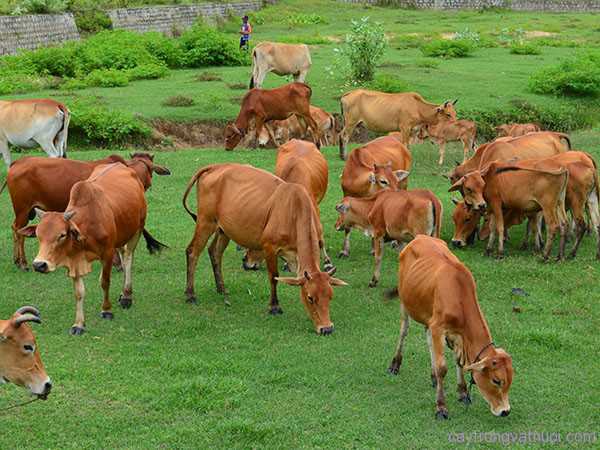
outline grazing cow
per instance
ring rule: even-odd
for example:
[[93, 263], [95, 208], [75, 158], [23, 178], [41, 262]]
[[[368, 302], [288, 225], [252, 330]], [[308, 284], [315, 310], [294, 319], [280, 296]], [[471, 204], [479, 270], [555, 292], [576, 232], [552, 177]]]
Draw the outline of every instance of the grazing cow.
[[477, 129], [475, 122], [467, 120], [450, 120], [448, 121], [441, 121], [434, 125], [425, 125], [420, 128], [420, 139], [429, 138], [436, 141], [439, 147], [439, 159], [438, 164], [442, 165], [444, 161], [446, 142], [459, 141], [463, 142], [463, 162], [465, 162], [469, 151], [475, 149]]
[[154, 164], [152, 155], [147, 153], [136, 153], [131, 156], [131, 160], [127, 161], [115, 154], [103, 159], [94, 161], [82, 161], [33, 157], [21, 158], [14, 163], [8, 172], [5, 184], [9, 190], [15, 216], [12, 227], [13, 233], [13, 256], [15, 265], [23, 270], [29, 270], [24, 247], [24, 238], [18, 231], [35, 217], [34, 206], [46, 211], [64, 211], [68, 205], [71, 189], [76, 182], [86, 180], [97, 166], [117, 162], [122, 163], [130, 167], [135, 171], [146, 190], [151, 186], [153, 173], [160, 175], [170, 175], [167, 168]]
[[[569, 136], [563, 133], [553, 132], [539, 132], [516, 138], [500, 138], [493, 142], [481, 145], [476, 151], [474, 155], [462, 164], [456, 166], [449, 175], [450, 183], [455, 183], [463, 176], [472, 171], [484, 168], [493, 161], [504, 161], [537, 158], [543, 158], [555, 155], [571, 149]], [[562, 144], [562, 140], [566, 141], [567, 145], [566, 147]]]
[[88, 179], [75, 183], [71, 190], [69, 202], [65, 212], [46, 212], [36, 209], [37, 214], [40, 218], [40, 223], [19, 230], [25, 236], [37, 236], [40, 244], [39, 252], [33, 263], [34, 270], [41, 273], [53, 272], [57, 267], [66, 267], [74, 285], [76, 304], [76, 320], [70, 331], [72, 335], [81, 335], [85, 330], [85, 323], [83, 305], [85, 290], [83, 277], [91, 271], [91, 263], [96, 260], [100, 260], [102, 264], [101, 285], [104, 292], [101, 317], [105, 319], [113, 319], [112, 307], [109, 297], [110, 278], [115, 251], [119, 251], [124, 269], [124, 288], [118, 300], [123, 308], [130, 308], [132, 304], [132, 271], [133, 255], [139, 239], [143, 234], [150, 254], [160, 250], [165, 246], [153, 238], [145, 228], [147, 206], [143, 186], [134, 170], [119, 163], [96, 166]]
[[533, 169], [517, 161], [513, 163], [492, 162], [484, 170], [470, 172], [452, 185], [449, 191], [460, 191], [468, 208], [483, 212], [489, 206], [491, 225], [490, 234], [485, 254], [491, 254], [496, 234], [498, 235], [498, 258], [503, 257], [505, 231], [503, 209], [512, 209], [529, 213], [542, 210], [548, 232], [543, 256], [546, 261], [549, 256], [555, 235], [560, 229], [560, 246], [558, 260], [564, 256], [566, 226], [565, 197], [569, 172], [557, 163], [548, 162], [543, 170]]
[[9, 320], [0, 320], [0, 384], [11, 382], [27, 389], [34, 395], [45, 401], [52, 390], [52, 383], [46, 372], [33, 332], [27, 322], [41, 323], [40, 314], [36, 308], [29, 306], [25, 306], [18, 309]]
[[421, 235], [408, 244], [399, 256], [398, 286], [393, 295], [399, 295], [401, 308], [400, 338], [388, 371], [394, 375], [398, 374], [403, 358], [403, 345], [408, 332], [410, 318], [424, 325], [427, 330], [427, 341], [431, 355], [432, 369], [431, 379], [436, 390], [436, 419], [448, 419], [444, 388], [444, 379], [447, 372], [447, 366], [444, 355], [444, 342], [455, 353], [459, 400], [468, 405], [471, 401], [464, 375], [465, 371], [472, 373], [472, 378], [495, 416], [508, 416], [510, 412], [509, 393], [513, 378], [512, 357], [505, 351], [495, 346], [486, 321], [478, 303], [475, 281], [471, 273], [449, 249], [443, 240]]
[[525, 135], [532, 132], [538, 132], [542, 130], [539, 125], [531, 123], [525, 124], [518, 124], [514, 123], [512, 124], [506, 124], [498, 126], [495, 128], [498, 137], [503, 137], [507, 136], [512, 137], [517, 137]]
[[[211, 236], [216, 235], [208, 249], [218, 293], [227, 295], [223, 280], [221, 265], [222, 255], [230, 240], [250, 250], [262, 250], [265, 255], [271, 288], [270, 305], [270, 315], [282, 314], [277, 295], [277, 281], [300, 287], [300, 298], [318, 334], [326, 335], [333, 332], [333, 324], [330, 319], [329, 306], [333, 293], [332, 286], [347, 285], [343, 281], [332, 277], [333, 271], [321, 272], [319, 265], [319, 245], [322, 240], [320, 233], [321, 226], [312, 200], [304, 187], [294, 183], [287, 183], [280, 178], [267, 172], [250, 166], [235, 164], [215, 164], [200, 169], [190, 180], [183, 197], [183, 206], [196, 222], [196, 226], [193, 238], [186, 250], [187, 262], [187, 301], [193, 303], [198, 302], [194, 290], [194, 277], [198, 258]], [[277, 256], [284, 257], [298, 276], [286, 278], [278, 277]], [[198, 214], [191, 212], [187, 205], [187, 197], [196, 183]]]
[[70, 113], [66, 106], [61, 103], [48, 99], [25, 99], [27, 100], [0, 101], [0, 151], [8, 168], [11, 164], [11, 158], [8, 143], [16, 146], [29, 148], [38, 145], [51, 157], [66, 157], [68, 127], [70, 119]]
[[346, 159], [346, 146], [355, 128], [359, 123], [363, 123], [365, 127], [372, 131], [379, 132], [386, 132], [399, 131], [402, 144], [408, 145], [413, 128], [422, 125], [436, 124], [440, 121], [451, 120], [456, 120], [456, 112], [454, 108], [457, 100], [453, 102], [447, 101], [440, 105], [436, 105], [425, 101], [422, 96], [416, 93], [406, 93], [392, 94], [361, 89], [357, 89], [346, 94], [341, 98], [341, 112], [344, 119], [344, 127], [339, 136], [340, 155], [341, 159]]
[[[350, 229], [356, 227], [363, 230], [374, 238], [375, 268], [369, 287], [376, 287], [380, 277], [384, 246], [384, 241], [394, 240], [400, 243], [409, 242], [420, 234], [439, 237], [442, 223], [442, 205], [438, 198], [429, 190], [399, 191], [383, 190], [368, 198], [345, 197], [335, 208], [340, 214], [335, 226], [338, 231]], [[343, 251], [347, 251], [346, 242]]]
[[310, 112], [310, 102], [312, 91], [310, 87], [302, 83], [291, 83], [275, 89], [251, 89], [243, 98], [240, 112], [235, 122], [227, 125], [224, 133], [226, 150], [233, 150], [248, 131], [252, 122], [254, 122], [256, 140], [260, 136], [264, 123], [271, 120], [283, 120], [295, 115], [305, 120], [313, 135], [313, 139], [319, 148], [320, 136], [318, 127]]
[[[328, 186], [328, 167], [326, 159], [313, 143], [294, 139], [279, 147], [274, 174], [287, 182], [300, 184], [306, 189], [313, 203], [319, 215], [319, 204], [324, 197]], [[260, 262], [264, 257], [261, 252], [246, 251], [243, 264], [243, 268], [247, 270], [257, 270]], [[320, 243], [324, 260], [324, 266], [326, 270], [333, 267], [330, 259], [326, 252], [324, 242]], [[317, 225], [321, 226], [320, 220]], [[322, 228], [319, 233], [322, 235]]]
[[289, 44], [266, 42], [261, 42], [252, 50], [252, 76], [250, 81], [249, 88], [261, 88], [266, 75], [271, 72], [281, 76], [290, 75], [294, 76], [294, 81], [303, 83], [310, 68], [312, 63], [308, 46], [304, 44]]

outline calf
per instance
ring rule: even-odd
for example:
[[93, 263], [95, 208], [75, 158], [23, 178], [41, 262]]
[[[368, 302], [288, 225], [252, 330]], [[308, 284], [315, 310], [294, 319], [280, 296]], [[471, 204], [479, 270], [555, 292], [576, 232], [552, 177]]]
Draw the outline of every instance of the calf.
[[463, 162], [465, 162], [469, 151], [475, 149], [477, 129], [475, 122], [467, 120], [450, 120], [448, 121], [441, 121], [433, 125], [425, 125], [421, 127], [419, 132], [421, 140], [427, 137], [436, 141], [439, 147], [439, 159], [438, 164], [442, 165], [444, 161], [446, 142], [459, 141], [463, 142]]
[[475, 281], [470, 271], [449, 250], [446, 243], [439, 239], [421, 235], [408, 244], [399, 256], [398, 289], [392, 292], [400, 297], [401, 313], [400, 336], [396, 351], [388, 370], [393, 375], [398, 374], [403, 358], [403, 345], [408, 332], [410, 318], [424, 325], [427, 330], [427, 340], [431, 355], [433, 384], [436, 389], [436, 419], [448, 419], [444, 388], [444, 380], [447, 370], [444, 354], [444, 343], [454, 352], [456, 362], [459, 400], [469, 405], [471, 401], [464, 376], [465, 371], [472, 373], [472, 378], [495, 416], [508, 416], [510, 412], [509, 393], [513, 377], [512, 358], [505, 350], [495, 347], [489, 328], [478, 303]]
[[[365, 198], [346, 197], [335, 208], [340, 214], [336, 223], [336, 230], [346, 230], [355, 227], [363, 230], [374, 238], [375, 262], [375, 269], [369, 287], [376, 287], [380, 277], [384, 240], [393, 240], [403, 243], [409, 242], [418, 235], [422, 234], [439, 237], [442, 223], [442, 204], [432, 192], [427, 190], [399, 191], [383, 190], [371, 197]], [[343, 251], [348, 252], [349, 243], [345, 239]]]
[[497, 137], [503, 137], [507, 136], [512, 137], [516, 137], [523, 136], [529, 133], [542, 131], [539, 125], [531, 123], [523, 124], [518, 124], [515, 123], [511, 124], [507, 124], [501, 125], [496, 127]]
[[[312, 200], [304, 187], [294, 183], [286, 183], [282, 179], [262, 170], [240, 164], [215, 164], [200, 169], [190, 180], [183, 197], [183, 206], [196, 222], [196, 226], [193, 238], [186, 250], [187, 262], [187, 283], [186, 294], [188, 302], [198, 302], [194, 290], [194, 277], [198, 258], [211, 236], [215, 236], [208, 250], [218, 292], [227, 296], [221, 269], [222, 256], [230, 240], [248, 249], [264, 251], [271, 287], [270, 314], [282, 314], [277, 295], [277, 281], [300, 287], [300, 298], [318, 334], [326, 335], [333, 332], [333, 324], [330, 319], [329, 306], [333, 293], [332, 287], [347, 285], [342, 281], [332, 276], [334, 271], [322, 272], [319, 266], [319, 244], [322, 240], [318, 216]], [[297, 277], [279, 278], [277, 260], [278, 256], [283, 256], [297, 273]], [[196, 184], [198, 214], [191, 212], [187, 205], [187, 196]]]
[[546, 261], [549, 256], [555, 235], [560, 230], [560, 242], [559, 259], [563, 257], [564, 252], [566, 225], [565, 196], [568, 178], [568, 171], [559, 164], [548, 163], [547, 168], [543, 170], [532, 169], [517, 162], [509, 164], [497, 162], [493, 162], [486, 169], [469, 173], [453, 184], [449, 191], [460, 191], [468, 208], [481, 211], [488, 206], [490, 210], [491, 230], [487, 246], [486, 255], [491, 253], [496, 233], [499, 237], [498, 242], [498, 258], [504, 257], [504, 222], [503, 209], [512, 209], [530, 213], [542, 210], [548, 231], [543, 257]]
[[259, 137], [265, 122], [272, 120], [284, 120], [294, 114], [305, 121], [312, 132], [314, 141], [319, 148], [320, 136], [319, 129], [310, 112], [310, 102], [312, 94], [311, 88], [303, 83], [294, 82], [275, 89], [251, 89], [243, 98], [240, 112], [235, 122], [226, 126], [225, 131], [225, 150], [233, 150], [247, 133], [252, 122], [254, 122], [256, 140]]
[[34, 395], [41, 399], [46, 400], [52, 388], [52, 383], [46, 372], [33, 332], [27, 322], [41, 323], [40, 314], [36, 308], [29, 306], [25, 306], [18, 309], [9, 320], [0, 320], [0, 384], [11, 382], [27, 389]]
[[124, 269], [124, 288], [118, 300], [123, 308], [130, 308], [132, 304], [132, 265], [134, 252], [141, 235], [145, 238], [150, 253], [161, 250], [164, 246], [154, 239], [145, 229], [145, 224], [147, 209], [143, 186], [134, 170], [119, 163], [97, 166], [88, 179], [75, 183], [71, 190], [69, 202], [65, 213], [36, 211], [41, 220], [39, 224], [23, 228], [19, 232], [27, 236], [37, 236], [40, 244], [39, 252], [33, 263], [34, 270], [41, 273], [50, 273], [58, 267], [66, 267], [74, 285], [76, 304], [76, 320], [70, 331], [72, 335], [81, 335], [85, 330], [85, 322], [83, 306], [85, 291], [83, 277], [91, 271], [91, 263], [96, 260], [100, 260], [102, 264], [101, 285], [104, 292], [101, 317], [105, 319], [113, 319], [112, 307], [109, 297], [110, 278], [115, 251], [119, 251]]
[[[306, 139], [308, 136], [307, 124], [294, 115], [284, 120], [275, 120], [265, 123], [263, 130], [258, 138], [258, 145], [265, 146], [271, 138], [274, 145], [278, 146], [292, 139]], [[311, 104], [310, 109], [311, 116], [315, 119], [321, 135], [320, 145], [330, 145], [330, 143], [335, 141], [337, 134], [335, 127], [335, 120], [333, 115]]]
[[66, 106], [61, 103], [48, 99], [27, 99], [11, 101], [0, 101], [0, 151], [8, 168], [11, 164], [11, 158], [8, 143], [16, 146], [29, 148], [39, 144], [49, 157], [66, 157], [68, 127], [70, 119], [70, 113]]
[[14, 163], [8, 172], [6, 181], [0, 192], [7, 186], [9, 190], [15, 217], [12, 225], [13, 235], [13, 256], [14, 264], [22, 270], [29, 270], [24, 247], [24, 237], [17, 231], [26, 226], [35, 216], [34, 207], [47, 211], [64, 211], [69, 203], [71, 189], [76, 182], [86, 180], [95, 168], [101, 165], [119, 162], [132, 168], [135, 172], [146, 190], [152, 185], [152, 173], [160, 175], [170, 175], [168, 168], [154, 164], [152, 155], [147, 153], [134, 153], [129, 161], [124, 160], [121, 156], [113, 155], [103, 159], [94, 161], [82, 161], [33, 157], [21, 158]]

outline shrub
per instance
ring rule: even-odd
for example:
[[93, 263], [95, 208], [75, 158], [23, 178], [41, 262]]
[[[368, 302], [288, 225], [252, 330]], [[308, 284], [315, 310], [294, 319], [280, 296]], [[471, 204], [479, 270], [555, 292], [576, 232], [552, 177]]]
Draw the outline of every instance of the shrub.
[[520, 55], [541, 55], [541, 49], [532, 43], [523, 42], [521, 43], [513, 43], [510, 47], [510, 53]]
[[179, 41], [183, 52], [183, 58], [185, 66], [192, 67], [217, 66], [234, 66], [249, 65], [250, 61], [248, 53], [240, 51], [236, 42], [227, 35], [207, 26], [203, 24], [196, 24], [182, 35]]
[[107, 30], [112, 28], [112, 22], [107, 13], [99, 9], [86, 9], [81, 11], [77, 11], [74, 16], [76, 25], [79, 31], [85, 33], [97, 33], [103, 30]]
[[217, 73], [211, 72], [202, 72], [195, 77], [196, 81], [204, 82], [217, 81], [222, 81], [222, 79]]
[[190, 97], [181, 95], [176, 95], [178, 96], [173, 96], [168, 98], [162, 102], [162, 106], [179, 107], [186, 107], [193, 106], [195, 103], [194, 99]]
[[48, 79], [46, 78], [29, 75], [15, 74], [2, 74], [0, 77], [0, 95], [16, 94], [39, 90], [47, 88]]
[[96, 69], [91, 72], [85, 77], [84, 81], [88, 86], [101, 87], [117, 87], [126, 86], [130, 80], [127, 72], [113, 69]]
[[72, 78], [74, 79], [67, 79], [60, 85], [60, 89], [63, 90], [67, 91], [83, 89], [89, 87], [88, 83], [84, 80], [80, 79], [76, 79]]
[[13, 12], [14, 15], [31, 14], [54, 14], [66, 11], [68, 7], [67, 0], [22, 0]]
[[153, 79], [163, 78], [169, 73], [169, 69], [165, 65], [161, 64], [156, 64], [152, 63], [138, 66], [134, 68], [126, 70], [126, 73], [130, 80]]
[[386, 74], [376, 76], [371, 82], [365, 84], [366, 88], [383, 92], [392, 93], [406, 92], [410, 90], [408, 84], [404, 81], [392, 75]]
[[246, 83], [227, 83], [227, 87], [230, 89], [235, 90], [246, 90], [248, 86], [247, 85]]
[[378, 63], [383, 55], [387, 45], [387, 40], [384, 33], [382, 24], [370, 22], [368, 17], [364, 17], [359, 20], [352, 20], [350, 32], [346, 37], [346, 46], [341, 49], [336, 49], [341, 55], [347, 58], [350, 66], [352, 80], [355, 82], [364, 82], [373, 80], [375, 69]]
[[328, 22], [320, 15], [313, 13], [309, 14], [297, 13], [299, 14], [292, 15], [287, 18], [287, 23], [292, 26], [297, 25], [309, 25], [324, 24]]
[[161, 33], [155, 32], [149, 32], [137, 37], [142, 40], [144, 46], [148, 52], [158, 60], [164, 63], [167, 67], [174, 68], [180, 68], [183, 64], [183, 52], [177, 40], [167, 37]]
[[440, 65], [440, 61], [432, 58], [421, 58], [415, 62], [415, 66], [423, 68], [438, 68]]
[[35, 73], [39, 75], [52, 75], [62, 77], [75, 77], [77, 70], [77, 65], [75, 61], [76, 57], [77, 47], [77, 43], [70, 43], [61, 47], [43, 47], [33, 51], [23, 53], [21, 56], [22, 58], [30, 61], [31, 66], [35, 68]]
[[436, 40], [433, 40], [422, 47], [421, 50], [424, 56], [433, 57], [451, 58], [466, 57], [470, 55], [474, 50], [474, 46], [472, 42], [467, 40], [449, 40], [440, 39]]
[[543, 94], [586, 96], [595, 96], [600, 95], [600, 54], [596, 54], [588, 53], [568, 59], [555, 66], [544, 68], [539, 71], [530, 77], [529, 86], [533, 92]]

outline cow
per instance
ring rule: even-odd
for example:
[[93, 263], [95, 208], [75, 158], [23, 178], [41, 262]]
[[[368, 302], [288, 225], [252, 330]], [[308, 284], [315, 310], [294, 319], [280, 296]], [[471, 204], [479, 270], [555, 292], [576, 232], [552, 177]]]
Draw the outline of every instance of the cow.
[[434, 125], [425, 125], [420, 128], [420, 140], [428, 137], [436, 142], [439, 147], [439, 159], [438, 164], [443, 165], [445, 154], [445, 149], [447, 142], [457, 141], [461, 141], [463, 145], [463, 162], [465, 162], [469, 151], [474, 151], [475, 147], [477, 128], [475, 122], [467, 120], [450, 120], [448, 121], [441, 121]]
[[[539, 132], [516, 138], [505, 137], [500, 138], [493, 142], [484, 144], [477, 148], [474, 155], [466, 161], [458, 165], [453, 170], [448, 176], [451, 183], [454, 183], [467, 173], [486, 167], [491, 161], [505, 161], [521, 159], [543, 158], [555, 155], [571, 149], [571, 145], [569, 137], [567, 134], [555, 132]], [[562, 140], [565, 140], [567, 146], [563, 145]]]
[[252, 74], [249, 86], [250, 89], [257, 88], [261, 88], [266, 75], [271, 72], [281, 76], [290, 75], [294, 76], [294, 81], [303, 83], [310, 68], [312, 63], [309, 49], [307, 45], [303, 44], [290, 44], [267, 42], [261, 42], [252, 50]]
[[504, 257], [504, 241], [505, 231], [503, 209], [513, 209], [529, 213], [542, 210], [547, 228], [547, 237], [543, 255], [544, 260], [548, 259], [556, 232], [560, 231], [560, 244], [558, 260], [564, 256], [566, 229], [566, 221], [565, 200], [568, 177], [568, 171], [558, 163], [548, 162], [544, 169], [533, 169], [519, 162], [505, 163], [495, 161], [489, 164], [484, 170], [470, 172], [453, 184], [449, 191], [460, 191], [467, 207], [481, 212], [489, 206], [491, 226], [486, 252], [486, 256], [491, 254], [496, 234], [498, 235], [498, 258]]
[[[274, 174], [287, 182], [296, 183], [304, 187], [308, 193], [319, 215], [319, 205], [325, 195], [328, 185], [328, 169], [327, 160], [314, 144], [310, 142], [294, 139], [279, 147]], [[247, 251], [243, 263], [243, 269], [248, 270], [257, 270], [261, 261], [264, 257], [261, 252], [255, 252]], [[324, 266], [326, 270], [333, 267], [325, 248], [324, 242], [320, 243], [324, 261]], [[320, 220], [317, 225], [321, 226]]]
[[532, 132], [537, 132], [541, 131], [541, 127], [535, 123], [519, 124], [514, 123], [512, 124], [504, 124], [496, 127], [495, 129], [498, 137], [506, 137], [504, 136], [515, 137], [523, 136]]
[[345, 197], [336, 207], [339, 215], [336, 225], [337, 231], [350, 229], [356, 227], [363, 230], [374, 238], [375, 268], [369, 287], [375, 287], [378, 283], [380, 277], [384, 246], [384, 240], [394, 240], [401, 244], [409, 242], [418, 235], [423, 234], [436, 237], [440, 236], [442, 217], [442, 205], [438, 198], [430, 190], [396, 191], [386, 189], [366, 198]]
[[9, 382], [29, 390], [31, 394], [42, 400], [46, 400], [52, 389], [52, 383], [46, 372], [35, 337], [28, 322], [41, 323], [40, 312], [32, 306], [25, 306], [18, 309], [9, 320], [0, 320], [0, 384]]
[[456, 113], [454, 106], [457, 101], [447, 101], [439, 105], [426, 102], [420, 94], [414, 92], [393, 94], [361, 89], [357, 89], [346, 94], [340, 99], [341, 111], [344, 122], [344, 127], [339, 136], [339, 143], [340, 157], [346, 160], [346, 146], [356, 126], [361, 123], [371, 131], [380, 132], [386, 132], [399, 131], [402, 144], [408, 145], [413, 128], [427, 124], [436, 124], [440, 121], [451, 120], [456, 120]]
[[226, 150], [233, 150], [248, 131], [253, 121], [257, 140], [260, 136], [264, 123], [271, 120], [285, 120], [293, 114], [305, 120], [311, 130], [314, 141], [319, 148], [321, 138], [317, 124], [310, 114], [310, 101], [312, 94], [311, 88], [307, 84], [294, 82], [275, 89], [252, 89], [248, 91], [242, 100], [241, 109], [235, 122], [227, 125], [224, 131]]
[[33, 157], [22, 158], [14, 162], [8, 172], [5, 183], [0, 192], [7, 186], [9, 191], [15, 216], [12, 226], [13, 234], [13, 256], [14, 264], [22, 270], [29, 270], [24, 247], [24, 237], [18, 231], [26, 226], [35, 217], [34, 206], [46, 211], [64, 211], [68, 205], [71, 189], [76, 182], [86, 180], [95, 168], [101, 165], [118, 162], [127, 165], [135, 171], [146, 190], [151, 186], [153, 173], [160, 175], [170, 175], [169, 170], [165, 167], [155, 164], [151, 154], [138, 152], [131, 155], [131, 160], [127, 161], [118, 155], [112, 155], [96, 161], [82, 161]]
[[28, 148], [38, 145], [51, 157], [66, 157], [68, 128], [70, 119], [70, 112], [64, 104], [48, 99], [27, 99], [11, 101], [0, 101], [0, 150], [7, 168], [11, 166], [11, 158], [8, 144]]
[[76, 303], [76, 319], [70, 330], [71, 335], [82, 335], [86, 329], [83, 306], [85, 291], [83, 279], [91, 270], [92, 262], [98, 260], [102, 263], [101, 283], [103, 298], [101, 317], [109, 320], [114, 317], [109, 296], [110, 279], [115, 251], [120, 253], [124, 271], [124, 286], [118, 302], [125, 309], [132, 307], [132, 271], [133, 255], [140, 237], [143, 235], [150, 253], [161, 251], [165, 246], [152, 237], [145, 227], [147, 208], [143, 185], [134, 171], [119, 162], [95, 167], [89, 178], [74, 184], [71, 190], [66, 212], [45, 212], [36, 208], [36, 213], [40, 219], [39, 224], [23, 228], [18, 232], [29, 237], [37, 236], [40, 246], [33, 264], [34, 271], [45, 274], [54, 271], [58, 267], [66, 267], [74, 287]]
[[470, 271], [449, 249], [445, 241], [421, 234], [405, 247], [399, 256], [398, 287], [389, 296], [399, 295], [401, 308], [400, 336], [395, 353], [388, 370], [392, 375], [397, 375], [403, 359], [403, 347], [411, 318], [427, 328], [427, 340], [431, 356], [432, 370], [431, 379], [436, 391], [436, 419], [448, 419], [444, 388], [444, 379], [447, 372], [447, 366], [444, 355], [444, 343], [455, 353], [459, 401], [469, 405], [471, 400], [463, 372], [471, 372], [473, 381], [488, 404], [493, 415], [504, 417], [510, 414], [509, 392], [513, 377], [512, 358], [506, 351], [495, 346], [487, 323], [478, 302], [475, 281]]
[[[201, 168], [190, 180], [183, 196], [183, 206], [196, 223], [194, 235], [186, 250], [187, 264], [187, 282], [186, 295], [188, 303], [197, 303], [194, 287], [194, 276], [199, 256], [211, 236], [215, 236], [208, 250], [213, 270], [217, 292], [227, 297], [221, 269], [222, 255], [230, 240], [247, 249], [264, 251], [271, 289], [269, 313], [273, 315], [283, 314], [277, 296], [277, 283], [282, 282], [289, 285], [300, 286], [300, 298], [318, 334], [327, 335], [333, 332], [334, 326], [330, 319], [329, 306], [333, 293], [332, 287], [347, 285], [343, 281], [333, 277], [334, 269], [328, 272], [321, 271], [319, 264], [320, 223], [313, 202], [305, 188], [295, 183], [287, 183], [277, 176], [251, 166], [236, 164], [215, 164]], [[297, 272], [297, 277], [279, 277], [277, 262], [278, 255], [284, 257], [292, 270]], [[197, 204], [197, 214], [193, 213], [187, 205], [187, 196], [196, 184]]]

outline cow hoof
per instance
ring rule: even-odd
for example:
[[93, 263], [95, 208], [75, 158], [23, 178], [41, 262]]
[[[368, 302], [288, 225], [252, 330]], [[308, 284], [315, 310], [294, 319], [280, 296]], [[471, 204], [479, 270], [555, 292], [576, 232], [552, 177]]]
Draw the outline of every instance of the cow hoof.
[[259, 265], [257, 264], [253, 264], [251, 265], [244, 262], [242, 264], [242, 268], [246, 271], [258, 271], [259, 269]]
[[113, 267], [116, 272], [123, 272], [123, 270], [122, 266], [118, 266], [114, 265]]
[[461, 395], [458, 400], [460, 402], [466, 405], [470, 405], [472, 402], [472, 401], [470, 397], [466, 392], [465, 394], [461, 394]]
[[231, 305], [230, 300], [229, 302], [228, 298], [225, 298], [224, 301], [225, 306], [230, 307]]
[[194, 305], [198, 304], [198, 299], [194, 296], [190, 296], [186, 299], [186, 303], [190, 304], [194, 304]]
[[377, 286], [378, 282], [378, 280], [371, 280], [368, 286], [369, 288], [373, 288]]
[[441, 420], [447, 420], [448, 418], [448, 414], [447, 410], [443, 409], [441, 409], [436, 412], [436, 419]]
[[16, 265], [18, 269], [24, 272], [30, 272], [30, 267], [25, 263], [17, 263]]
[[270, 308], [269, 313], [271, 315], [279, 315], [283, 314], [283, 311], [281, 307], [279, 306], [274, 306]]
[[102, 311], [101, 314], [101, 318], [104, 319], [113, 320], [114, 316], [114, 315], [112, 312], [108, 311]]
[[349, 257], [349, 253], [345, 252], [344, 253], [343, 251], [338, 254], [338, 258], [347, 258]]
[[85, 329], [80, 327], [73, 326], [70, 330], [70, 335], [77, 336], [78, 336], [82, 335], [85, 331]]
[[502, 253], [495, 255], [495, 259], [499, 261], [504, 259], [505, 255]]
[[484, 256], [489, 257], [492, 255], [492, 250], [488, 249], [486, 249], [484, 253]]
[[436, 389], [437, 387], [437, 377], [436, 379], [435, 375], [431, 375], [431, 380], [432, 388]]
[[571, 252], [567, 255], [566, 259], [575, 259], [576, 255], [576, 253], [572, 252]]
[[324, 265], [324, 271], [326, 272], [330, 272], [334, 270], [335, 268], [335, 266], [331, 263], [327, 263], [325, 264]]
[[392, 375], [398, 375], [402, 360], [401, 359], [394, 358], [391, 363], [388, 369], [388, 373]]
[[132, 298], [127, 298], [122, 296], [124, 295], [120, 295], [119, 298], [119, 302], [122, 308], [125, 309], [130, 309], [132, 305]]

